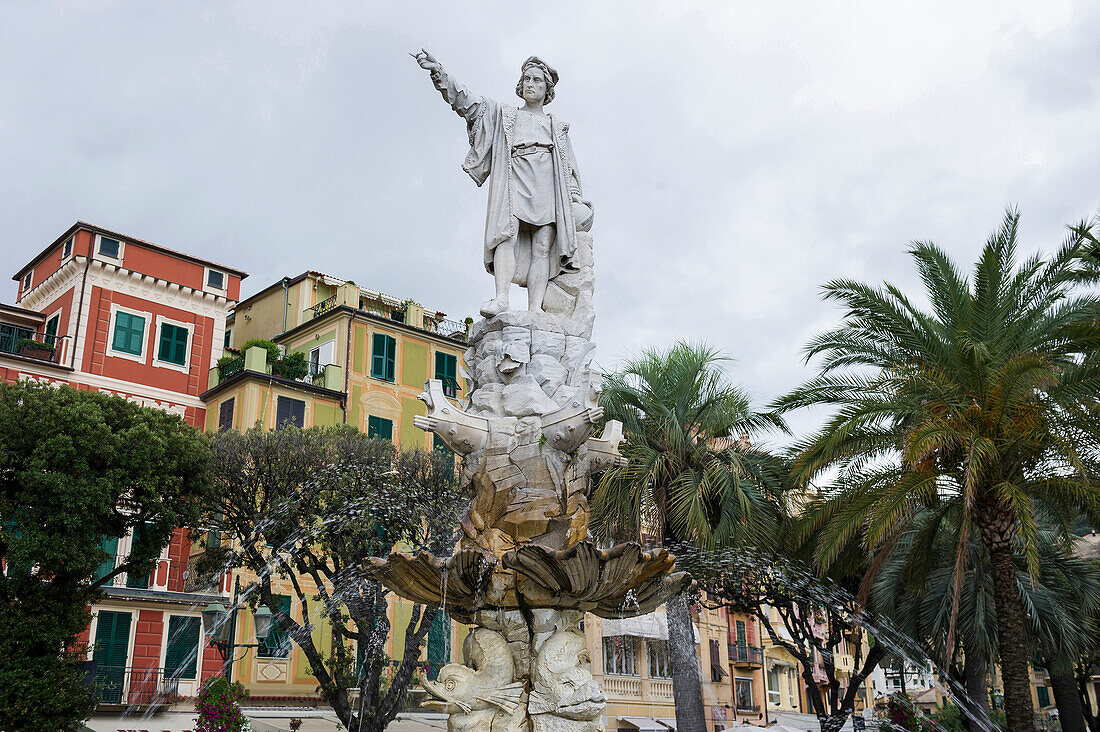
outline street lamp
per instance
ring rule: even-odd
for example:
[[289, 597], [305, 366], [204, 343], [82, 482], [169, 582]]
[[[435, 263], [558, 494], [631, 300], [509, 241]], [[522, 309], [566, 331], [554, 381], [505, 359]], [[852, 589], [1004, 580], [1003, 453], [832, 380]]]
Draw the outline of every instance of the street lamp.
[[266, 606], [260, 606], [253, 614], [257, 643], [237, 643], [234, 638], [234, 632], [238, 607], [237, 598], [239, 591], [239, 576], [234, 589], [233, 610], [229, 610], [219, 601], [212, 602], [201, 612], [204, 629], [210, 644], [216, 648], [223, 659], [223, 669], [226, 680], [231, 680], [231, 674], [234, 650], [238, 648], [261, 648], [272, 629], [273, 615]]

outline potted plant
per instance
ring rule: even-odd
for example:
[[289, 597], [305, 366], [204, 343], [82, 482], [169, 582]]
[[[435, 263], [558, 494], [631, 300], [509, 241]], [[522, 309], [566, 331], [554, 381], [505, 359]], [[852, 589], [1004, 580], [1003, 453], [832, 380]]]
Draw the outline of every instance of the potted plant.
[[291, 732], [297, 732], [300, 728], [302, 726], [303, 720], [299, 718], [291, 718], [289, 721]]
[[36, 340], [32, 338], [22, 338], [17, 341], [17, 349], [19, 354], [27, 357], [50, 360], [53, 356], [56, 347], [51, 343]]

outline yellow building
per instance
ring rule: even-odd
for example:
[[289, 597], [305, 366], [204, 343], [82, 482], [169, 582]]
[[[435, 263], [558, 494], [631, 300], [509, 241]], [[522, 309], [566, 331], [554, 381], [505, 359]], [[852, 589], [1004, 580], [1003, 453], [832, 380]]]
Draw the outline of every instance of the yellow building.
[[[402, 447], [434, 448], [429, 435], [413, 425], [413, 417], [427, 410], [417, 398], [429, 378], [443, 379], [447, 396], [461, 399], [464, 389], [458, 375], [465, 347], [466, 325], [446, 320], [444, 313], [429, 310], [410, 300], [403, 301], [315, 272], [281, 280], [239, 303], [227, 319], [225, 347], [240, 354], [222, 361], [211, 373], [208, 390], [201, 396], [207, 405], [207, 430], [260, 428], [273, 430], [286, 422], [301, 427], [349, 424], [372, 436], [393, 440]], [[316, 685], [303, 652], [275, 634], [262, 648], [241, 651], [231, 673], [250, 690], [250, 703], [306, 702], [317, 698]], [[316, 626], [314, 634], [319, 647], [331, 649], [331, 634], [322, 622], [321, 603], [300, 603], [287, 580], [275, 579], [275, 593], [286, 600], [291, 616], [300, 622], [307, 616]], [[301, 353], [309, 366], [305, 378], [287, 378], [263, 347], [242, 348], [251, 339], [273, 340], [285, 354]], [[451, 660], [451, 649], [458, 647], [459, 633], [440, 617], [423, 654], [437, 665]], [[400, 658], [412, 604], [395, 598], [390, 605], [391, 636], [386, 649], [391, 658]], [[255, 638], [251, 613], [240, 612], [234, 636], [246, 644]], [[233, 581], [246, 585], [256, 578], [243, 571]]]

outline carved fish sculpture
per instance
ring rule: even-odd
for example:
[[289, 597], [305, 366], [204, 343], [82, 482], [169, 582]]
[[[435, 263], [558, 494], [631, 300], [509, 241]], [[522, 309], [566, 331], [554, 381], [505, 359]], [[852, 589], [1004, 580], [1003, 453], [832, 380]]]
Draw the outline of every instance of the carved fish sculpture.
[[463, 644], [463, 655], [467, 665], [454, 663], [443, 666], [436, 681], [424, 680], [423, 687], [432, 696], [421, 704], [448, 714], [448, 732], [502, 732], [512, 727], [511, 721], [517, 716], [522, 719], [522, 705], [524, 693], [524, 682], [515, 680], [513, 657], [507, 642], [499, 632], [478, 626], [472, 630]]
[[606, 709], [606, 697], [587, 668], [589, 660], [584, 634], [570, 628], [562, 628], [544, 642], [537, 656], [528, 707], [532, 719], [534, 732], [598, 732], [600, 728], [599, 719]]

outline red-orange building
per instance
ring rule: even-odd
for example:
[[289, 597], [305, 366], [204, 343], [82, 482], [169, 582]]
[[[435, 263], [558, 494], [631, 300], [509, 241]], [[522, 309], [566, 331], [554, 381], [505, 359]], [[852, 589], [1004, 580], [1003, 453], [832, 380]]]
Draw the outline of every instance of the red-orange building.
[[[160, 408], [179, 415], [200, 430], [205, 422], [205, 405], [198, 396], [207, 389], [209, 370], [223, 353], [226, 313], [237, 301], [244, 272], [79, 221], [16, 272], [16, 306], [0, 305], [0, 379], [9, 382], [28, 379], [117, 394], [142, 405]], [[88, 643], [88, 661], [94, 663], [101, 703], [125, 705], [155, 705], [173, 694], [194, 696], [202, 679], [221, 670], [221, 658], [203, 637], [199, 613], [213, 599], [224, 599], [228, 586], [197, 587], [187, 570], [192, 547], [188, 531], [178, 529], [149, 577], [117, 576], [105, 590], [105, 598], [93, 608], [93, 619], [82, 640]], [[128, 555], [132, 536], [106, 541], [104, 547], [117, 563]]]

